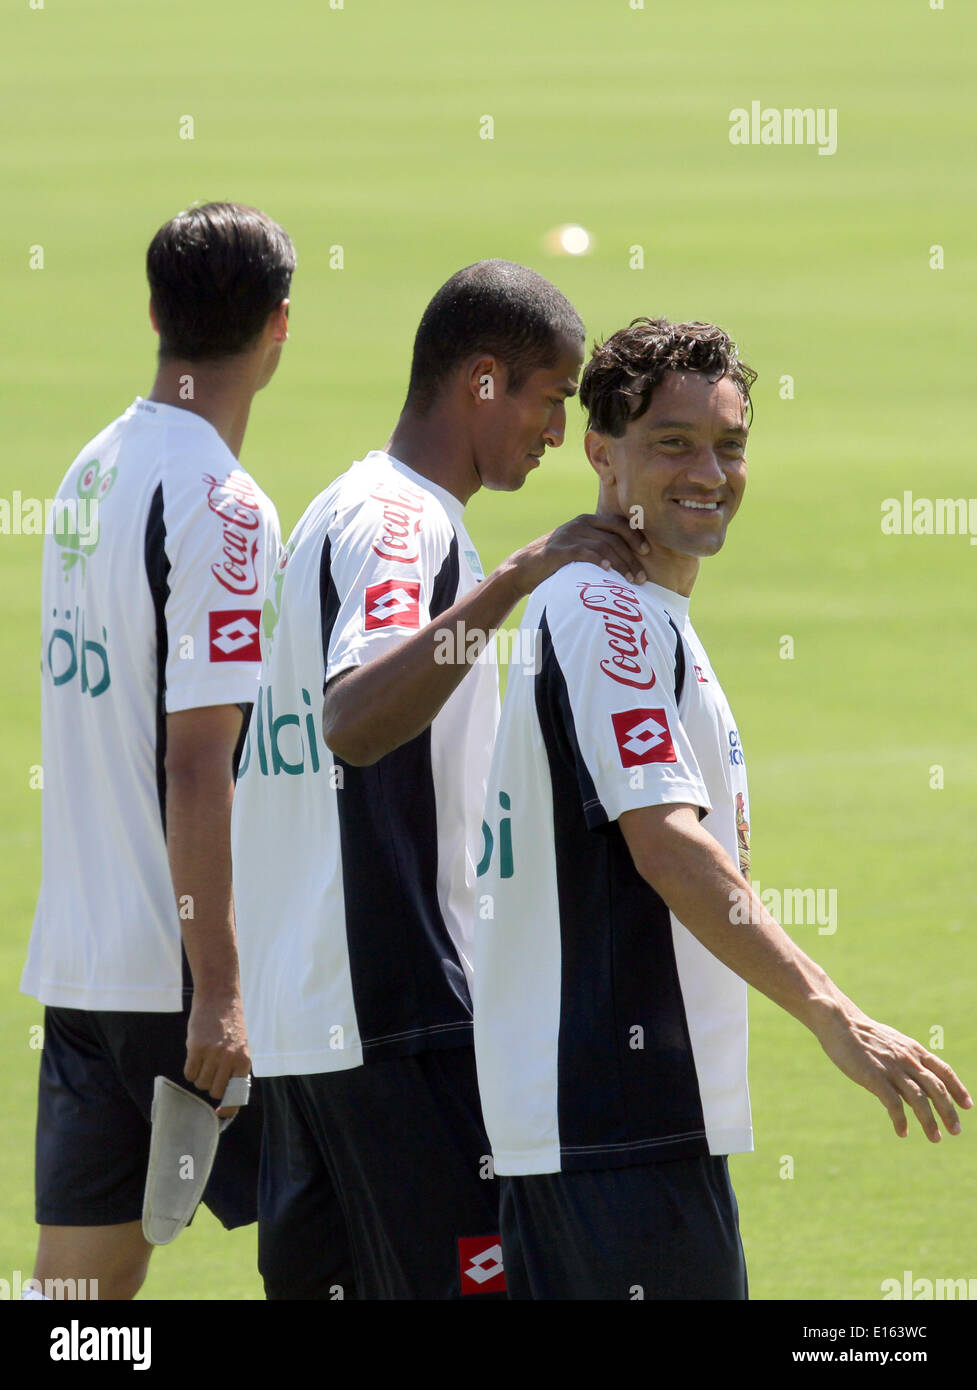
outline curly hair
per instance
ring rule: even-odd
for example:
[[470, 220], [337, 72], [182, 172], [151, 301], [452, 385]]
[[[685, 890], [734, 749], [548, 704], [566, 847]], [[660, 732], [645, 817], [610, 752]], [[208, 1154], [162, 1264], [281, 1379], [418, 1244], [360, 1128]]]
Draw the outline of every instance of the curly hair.
[[588, 427], [615, 438], [623, 435], [630, 421], [639, 418], [648, 410], [653, 392], [667, 371], [699, 372], [714, 382], [727, 375], [734, 383], [750, 409], [750, 390], [758, 374], [739, 358], [736, 344], [716, 325], [698, 322], [673, 323], [666, 319], [639, 318], [595, 347], [581, 377], [580, 400], [588, 413]]

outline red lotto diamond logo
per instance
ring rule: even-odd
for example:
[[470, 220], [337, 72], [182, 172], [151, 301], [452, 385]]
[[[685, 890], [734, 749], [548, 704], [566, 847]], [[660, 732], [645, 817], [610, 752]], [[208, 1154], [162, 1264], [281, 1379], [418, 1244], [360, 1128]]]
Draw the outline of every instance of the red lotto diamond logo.
[[625, 768], [657, 762], [675, 762], [677, 759], [664, 709], [641, 708], [611, 714], [622, 763]]
[[500, 1239], [498, 1235], [458, 1239], [458, 1247], [462, 1294], [504, 1292], [506, 1288]]
[[387, 627], [419, 628], [419, 582], [410, 581], [389, 580], [366, 587], [365, 595], [365, 627], [367, 631]]
[[211, 662], [226, 661], [261, 661], [259, 632], [260, 610], [226, 610], [209, 613], [209, 653]]

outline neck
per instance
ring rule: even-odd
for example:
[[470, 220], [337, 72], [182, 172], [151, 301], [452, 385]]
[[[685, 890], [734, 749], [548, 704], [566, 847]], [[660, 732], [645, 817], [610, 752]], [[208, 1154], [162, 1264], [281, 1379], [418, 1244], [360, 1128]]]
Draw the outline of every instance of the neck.
[[[686, 598], [690, 597], [699, 572], [700, 561], [698, 557], [668, 549], [655, 541], [652, 537], [642, 532], [649, 547], [649, 553], [640, 558], [640, 564], [648, 580]], [[622, 516], [616, 497], [612, 501], [604, 496], [602, 491], [596, 514]]]
[[432, 410], [429, 415], [420, 416], [405, 408], [384, 450], [421, 475], [440, 486], [457, 498], [464, 507], [481, 485], [470, 447], [465, 443], [466, 433], [452, 417], [450, 410]]
[[207, 420], [216, 430], [234, 456], [239, 457], [246, 430], [251, 403], [256, 389], [251, 373], [237, 360], [233, 365], [223, 362], [206, 362], [169, 359], [160, 363], [149, 400], [189, 411]]

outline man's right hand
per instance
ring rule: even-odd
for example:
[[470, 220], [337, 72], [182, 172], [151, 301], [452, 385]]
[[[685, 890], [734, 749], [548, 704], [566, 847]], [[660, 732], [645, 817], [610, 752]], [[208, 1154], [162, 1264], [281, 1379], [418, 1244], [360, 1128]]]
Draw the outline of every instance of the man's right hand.
[[930, 1101], [951, 1136], [961, 1133], [961, 1125], [952, 1100], [969, 1109], [972, 1103], [969, 1093], [952, 1068], [913, 1039], [870, 1018], [839, 992], [839, 998], [824, 1000], [814, 1006], [815, 1015], [810, 1025], [826, 1054], [845, 1075], [877, 1096], [888, 1112], [898, 1137], [907, 1137], [909, 1126], [902, 1103], [908, 1103], [930, 1141], [939, 1143], [941, 1135]]
[[642, 567], [642, 558], [650, 553], [650, 548], [642, 532], [632, 527], [624, 516], [583, 514], [515, 552], [502, 567], [510, 569], [521, 595], [526, 596], [548, 577], [567, 564], [575, 562], [588, 562], [618, 573], [629, 583], [643, 584], [647, 577]]
[[[237, 992], [211, 995], [195, 989], [188, 1023], [187, 1054], [184, 1076], [199, 1089], [207, 1091], [215, 1101], [221, 1099], [232, 1076], [246, 1076], [250, 1074], [250, 1058], [240, 996]], [[216, 1112], [221, 1119], [235, 1115], [239, 1107], [220, 1107]]]

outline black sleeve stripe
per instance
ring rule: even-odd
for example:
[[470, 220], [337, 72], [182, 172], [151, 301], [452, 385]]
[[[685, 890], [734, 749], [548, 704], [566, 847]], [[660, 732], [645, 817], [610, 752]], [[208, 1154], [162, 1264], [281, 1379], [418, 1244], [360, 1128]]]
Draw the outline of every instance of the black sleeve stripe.
[[686, 666], [683, 641], [679, 630], [670, 615], [666, 614], [669, 623], [676, 636], [674, 696], [677, 708], [684, 689]]
[[156, 772], [159, 806], [164, 835], [166, 831], [166, 787], [165, 764], [167, 742], [165, 700], [168, 647], [165, 608], [170, 591], [168, 581], [170, 566], [165, 549], [166, 534], [164, 517], [163, 486], [161, 481], [154, 492], [147, 520], [144, 544], [144, 561], [155, 614], [156, 642]]
[[435, 579], [432, 591], [429, 612], [432, 620], [452, 606], [456, 599], [459, 579], [459, 564], [457, 535], [453, 535], [448, 553]]
[[328, 668], [329, 649], [332, 633], [340, 607], [340, 599], [331, 572], [331, 541], [328, 531], [323, 544], [320, 560], [319, 578], [321, 639], [323, 662], [323, 691], [325, 687], [325, 674]]

